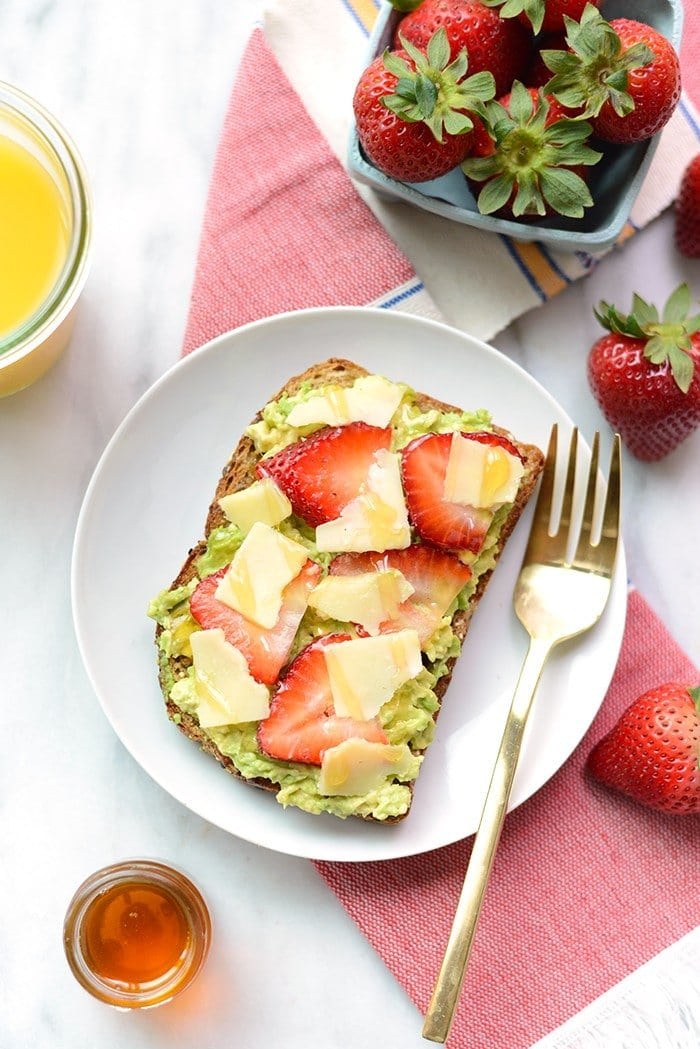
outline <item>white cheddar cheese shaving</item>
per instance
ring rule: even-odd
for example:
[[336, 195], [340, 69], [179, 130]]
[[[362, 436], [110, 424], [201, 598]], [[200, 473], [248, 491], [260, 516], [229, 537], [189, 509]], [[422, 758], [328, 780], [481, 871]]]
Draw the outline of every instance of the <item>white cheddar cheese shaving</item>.
[[380, 624], [394, 619], [399, 615], [399, 607], [415, 590], [401, 572], [394, 568], [381, 571], [362, 573], [355, 575], [329, 575], [319, 583], [310, 595], [309, 606], [324, 616], [346, 622], [359, 624], [371, 635], [378, 633]]
[[406, 387], [392, 382], [378, 375], [359, 377], [349, 388], [338, 385], [329, 386], [326, 390], [295, 405], [287, 417], [288, 424], [295, 427], [320, 424], [335, 426], [360, 421], [379, 427], [387, 427], [403, 397]]
[[411, 770], [414, 758], [407, 744], [392, 745], [351, 738], [324, 752], [318, 784], [319, 793], [328, 796], [364, 796], [381, 787], [389, 776], [401, 778]]
[[256, 681], [251, 675], [245, 658], [242, 653], [225, 640], [224, 633], [221, 629], [193, 631], [190, 640], [193, 658], [195, 689], [197, 700], [197, 716], [202, 729], [259, 720], [269, 717], [269, 692], [266, 686]]
[[521, 460], [501, 446], [483, 443], [456, 433], [452, 436], [444, 486], [444, 497], [447, 501], [479, 508], [489, 508], [515, 500], [524, 470]]
[[335, 711], [338, 716], [362, 720], [371, 720], [404, 682], [416, 677], [422, 668], [420, 643], [417, 632], [413, 628], [371, 637], [353, 639], [328, 645], [323, 649]]
[[257, 521], [274, 527], [290, 516], [292, 509], [290, 501], [271, 478], [266, 477], [255, 482], [246, 488], [222, 497], [218, 502], [220, 507], [229, 521], [234, 524], [246, 535]]
[[268, 525], [256, 521], [237, 551], [228, 570], [221, 580], [215, 592], [216, 598], [262, 628], [271, 629], [277, 622], [282, 604], [284, 588], [299, 574], [308, 557], [308, 552], [303, 545], [289, 539]]

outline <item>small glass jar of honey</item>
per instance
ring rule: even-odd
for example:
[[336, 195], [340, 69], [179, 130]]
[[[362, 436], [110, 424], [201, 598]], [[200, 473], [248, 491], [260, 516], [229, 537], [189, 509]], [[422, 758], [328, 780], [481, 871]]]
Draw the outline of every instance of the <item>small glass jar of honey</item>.
[[64, 945], [68, 962], [78, 982], [95, 997], [113, 1006], [123, 1008], [148, 1008], [167, 1002], [191, 984], [203, 965], [209, 948], [211, 933], [209, 913], [201, 893], [184, 873], [157, 861], [140, 859], [124, 861], [94, 872], [78, 889], [67, 910], [64, 925]]
[[54, 117], [29, 95], [0, 80], [0, 397], [14, 393], [32, 384], [50, 368], [66, 348], [75, 322], [75, 308], [87, 276], [91, 242], [91, 205], [85, 168], [72, 141]]

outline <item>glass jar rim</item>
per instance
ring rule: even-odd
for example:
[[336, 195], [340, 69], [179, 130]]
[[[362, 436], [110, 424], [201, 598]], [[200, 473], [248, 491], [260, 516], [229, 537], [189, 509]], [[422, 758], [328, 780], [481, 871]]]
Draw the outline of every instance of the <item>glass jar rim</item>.
[[86, 281], [92, 234], [92, 206], [86, 169], [74, 143], [61, 124], [36, 100], [15, 86], [0, 80], [0, 112], [6, 112], [22, 125], [27, 126], [37, 135], [42, 145], [57, 162], [65, 178], [72, 206], [73, 218], [66, 258], [59, 274], [50, 291], [34, 312], [23, 322], [0, 339], [0, 368], [9, 363], [14, 363], [41, 343], [62, 321], [72, 308]]

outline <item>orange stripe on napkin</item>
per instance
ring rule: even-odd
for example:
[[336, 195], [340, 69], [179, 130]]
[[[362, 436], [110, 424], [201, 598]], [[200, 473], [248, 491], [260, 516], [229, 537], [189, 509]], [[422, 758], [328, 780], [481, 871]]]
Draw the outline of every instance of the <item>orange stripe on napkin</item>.
[[534, 279], [546, 298], [551, 298], [567, 287], [567, 282], [547, 257], [540, 246], [534, 242], [524, 242], [513, 240], [511, 244], [513, 249]]
[[378, 14], [378, 4], [373, 0], [343, 0], [352, 11], [368, 33], [372, 30]]

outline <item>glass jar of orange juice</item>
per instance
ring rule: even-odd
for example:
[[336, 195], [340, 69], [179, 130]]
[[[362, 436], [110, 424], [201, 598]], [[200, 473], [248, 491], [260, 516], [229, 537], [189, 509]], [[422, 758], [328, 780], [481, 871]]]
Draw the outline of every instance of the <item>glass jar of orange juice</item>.
[[84, 881], [69, 904], [64, 923], [64, 947], [69, 965], [78, 982], [95, 997], [108, 1004], [123, 1009], [141, 1009], [163, 1004], [188, 987], [199, 972], [207, 956], [210, 944], [211, 926], [208, 908], [199, 890], [184, 873], [157, 860], [142, 859], [123, 861], [97, 871]]
[[86, 279], [91, 237], [91, 209], [86, 175], [81, 159], [66, 132], [46, 110], [24, 93], [0, 80], [0, 397], [15, 392], [35, 382], [57, 360], [69, 341], [75, 317], [75, 306]]

